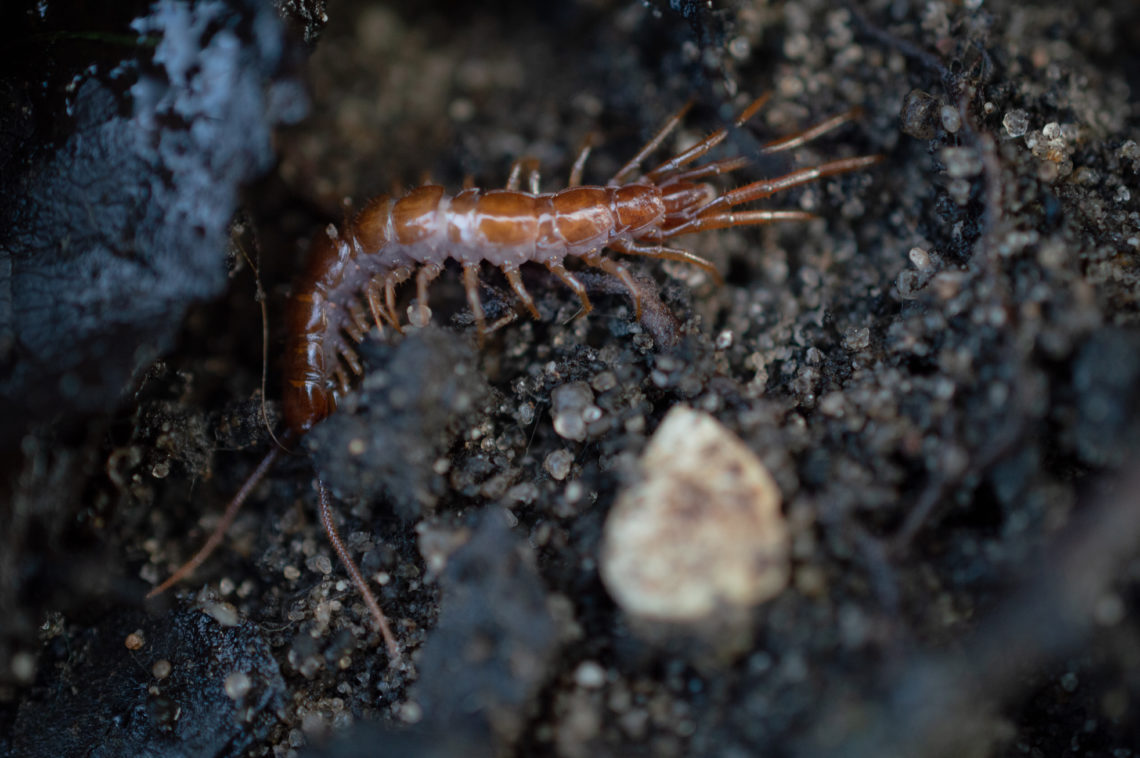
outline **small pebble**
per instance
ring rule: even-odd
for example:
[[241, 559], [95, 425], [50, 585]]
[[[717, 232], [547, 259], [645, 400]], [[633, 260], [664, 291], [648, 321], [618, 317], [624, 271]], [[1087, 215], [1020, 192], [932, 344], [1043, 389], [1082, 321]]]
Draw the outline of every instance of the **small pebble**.
[[1016, 138], [1024, 136], [1028, 130], [1029, 126], [1029, 117], [1025, 110], [1018, 109], [1007, 112], [1003, 118], [1003, 126], [1010, 137]]
[[125, 636], [124, 645], [128, 650], [135, 651], [142, 649], [145, 644], [145, 638], [142, 630], [137, 630]]
[[34, 655], [25, 651], [21, 651], [12, 656], [11, 661], [11, 673], [17, 681], [26, 684], [30, 684], [34, 681], [36, 673], [36, 660]]
[[172, 670], [172, 664], [167, 659], [159, 659], [153, 663], [151, 672], [155, 679], [161, 680], [169, 676]]
[[421, 706], [417, 703], [413, 701], [407, 701], [399, 705], [397, 712], [397, 716], [400, 721], [409, 724], [414, 724], [419, 722], [423, 717], [423, 711]]
[[213, 618], [223, 627], [232, 627], [237, 626], [240, 622], [240, 617], [236, 608], [231, 604], [227, 602], [221, 602], [219, 603], [207, 603], [202, 607], [202, 611]]
[[679, 405], [668, 413], [650, 442], [639, 464], [644, 479], [621, 493], [604, 526], [600, 568], [601, 578], [615, 600], [627, 612], [642, 619], [681, 622], [696, 621], [710, 617], [722, 606], [745, 608], [774, 597], [785, 588], [789, 575], [789, 535], [780, 507], [780, 493], [771, 475], [752, 451], [711, 416]]
[[329, 575], [332, 571], [332, 564], [331, 560], [328, 556], [321, 554], [314, 557], [306, 564], [313, 570], [323, 575]]
[[581, 687], [588, 689], [598, 689], [604, 685], [606, 676], [605, 670], [601, 665], [594, 661], [585, 661], [578, 666], [574, 674], [574, 681]]
[[587, 421], [585, 417], [587, 410], [593, 407], [594, 395], [590, 385], [585, 382], [578, 381], [561, 385], [553, 390], [551, 394], [553, 425], [556, 433], [566, 439], [581, 441], [586, 438], [586, 427]]
[[251, 687], [251, 681], [249, 677], [245, 672], [239, 671], [235, 671], [226, 676], [223, 683], [224, 690], [227, 696], [232, 700], [239, 700], [247, 694]]
[[940, 110], [940, 120], [943, 127], [947, 132], [954, 133], [958, 132], [962, 125], [960, 113], [956, 108], [950, 105], [943, 105]]
[[915, 89], [908, 93], [904, 100], [899, 118], [901, 132], [917, 139], [931, 139], [936, 135], [935, 117], [938, 107], [938, 100], [924, 91]]
[[909, 259], [915, 267], [921, 270], [929, 268], [931, 264], [931, 257], [927, 251], [919, 247], [913, 247], [908, 254]]
[[977, 150], [967, 147], [948, 147], [942, 149], [940, 154], [948, 175], [952, 178], [967, 178], [976, 176], [982, 173], [983, 169], [982, 157]]
[[565, 479], [570, 472], [571, 466], [573, 462], [573, 457], [571, 453], [564, 449], [558, 449], [547, 455], [543, 464], [544, 469], [556, 480], [561, 481]]

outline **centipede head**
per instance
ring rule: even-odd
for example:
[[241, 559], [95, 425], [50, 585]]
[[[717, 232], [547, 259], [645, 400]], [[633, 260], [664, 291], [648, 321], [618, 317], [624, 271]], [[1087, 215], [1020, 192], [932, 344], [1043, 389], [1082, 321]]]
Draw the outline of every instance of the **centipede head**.
[[675, 181], [667, 181], [659, 186], [665, 209], [664, 227], [668, 227], [677, 225], [691, 219], [698, 210], [712, 201], [718, 196], [718, 190], [708, 183], [679, 180]]

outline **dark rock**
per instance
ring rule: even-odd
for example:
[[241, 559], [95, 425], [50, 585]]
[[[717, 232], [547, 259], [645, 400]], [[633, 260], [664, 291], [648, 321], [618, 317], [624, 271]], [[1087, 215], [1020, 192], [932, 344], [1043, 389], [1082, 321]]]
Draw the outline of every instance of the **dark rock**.
[[[284, 680], [256, 625], [248, 624], [226, 627], [200, 610], [177, 610], [157, 619], [138, 612], [115, 613], [61, 645], [50, 647], [40, 662], [40, 678], [18, 710], [8, 756], [26, 758], [84, 755], [101, 758], [204, 758], [245, 755], [247, 748], [265, 739], [287, 702]], [[130, 650], [124, 640], [133, 633], [142, 647]]]

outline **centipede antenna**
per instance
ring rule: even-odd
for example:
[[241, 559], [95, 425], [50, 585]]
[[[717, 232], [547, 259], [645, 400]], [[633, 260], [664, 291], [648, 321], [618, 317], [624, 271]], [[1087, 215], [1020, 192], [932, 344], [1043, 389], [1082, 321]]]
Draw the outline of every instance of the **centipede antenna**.
[[692, 99], [681, 108], [681, 109], [668, 119], [659, 131], [612, 177], [608, 184], [612, 186], [622, 184], [627, 177], [640, 167], [641, 162], [658, 148], [662, 143], [676, 128], [681, 122], [693, 104]]
[[297, 436], [289, 430], [282, 437], [283, 442], [282, 447], [272, 447], [228, 503], [222, 516], [202, 547], [188, 560], [179, 567], [163, 582], [149, 592], [146, 596], [149, 600], [164, 592], [175, 584], [191, 575], [212, 553], [219, 545], [235, 519], [242, 505], [255, 488], [266, 475], [282, 452], [286, 450], [283, 443], [292, 443]]
[[400, 648], [386, 618], [368, 584], [342, 541], [334, 523], [329, 493], [319, 476], [316, 481], [319, 494], [319, 514], [322, 525], [330, 542], [368, 608], [378, 630], [385, 642], [389, 653], [391, 666], [398, 663], [401, 658]]

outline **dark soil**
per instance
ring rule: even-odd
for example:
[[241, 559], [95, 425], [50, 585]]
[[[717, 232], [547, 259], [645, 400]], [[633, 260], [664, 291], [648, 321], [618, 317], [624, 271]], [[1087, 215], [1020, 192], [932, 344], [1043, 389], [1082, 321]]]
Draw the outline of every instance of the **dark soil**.
[[[100, 15], [59, 3], [8, 9], [0, 123], [0, 412], [4, 412], [0, 552], [0, 755], [849, 756], [1140, 756], [1140, 239], [1140, 7], [1134, 3], [864, 2], [620, 3], [281, 3], [276, 13], [249, 4], [163, 2]], [[726, 274], [721, 287], [690, 266], [633, 261], [654, 318], [638, 321], [622, 287], [590, 275], [594, 312], [579, 318], [577, 297], [539, 269], [523, 273], [543, 318], [517, 317], [478, 346], [458, 274], [450, 268], [431, 289], [434, 326], [362, 345], [367, 374], [356, 391], [261, 483], [220, 548], [183, 588], [144, 604], [144, 593], [199, 547], [228, 499], [273, 443], [262, 418], [262, 303], [268, 308], [267, 420], [277, 427], [283, 303], [310, 239], [376, 194], [423, 181], [501, 187], [515, 158], [538, 157], [547, 190], [561, 187], [582, 139], [597, 135], [586, 181], [605, 182], [674, 111], [694, 99], [679, 138], [696, 141], [768, 89], [773, 101], [725, 143], [724, 155], [755, 154], [760, 144], [858, 106], [858, 119], [804, 148], [738, 172], [738, 183], [845, 156], [882, 154], [882, 164], [779, 195], [763, 207], [811, 210], [817, 219], [680, 239]], [[662, 417], [680, 403], [708, 412], [746, 444], [776, 479], [792, 541], [792, 580], [780, 595], [751, 609], [733, 635], [634, 622], [598, 579], [603, 524]], [[342, 533], [392, 622], [405, 656], [394, 666], [316, 518], [315, 471], [333, 489]], [[570, 384], [599, 410], [580, 435], [555, 426], [554, 399]], [[488, 269], [483, 296], [492, 319], [516, 308], [505, 280]]]

